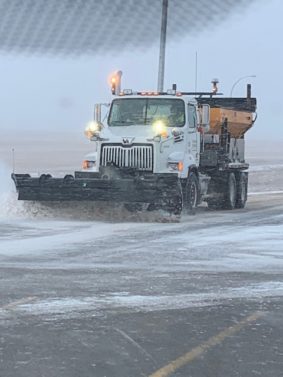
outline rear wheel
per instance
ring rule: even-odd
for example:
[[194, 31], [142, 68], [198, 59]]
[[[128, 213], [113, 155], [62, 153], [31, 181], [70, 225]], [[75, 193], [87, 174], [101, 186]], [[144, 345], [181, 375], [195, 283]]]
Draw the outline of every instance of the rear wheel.
[[234, 209], [236, 204], [237, 196], [237, 185], [235, 175], [234, 173], [230, 173], [228, 176], [228, 178], [225, 195], [225, 208], [228, 209]]
[[190, 173], [185, 186], [184, 188], [183, 201], [183, 207], [187, 213], [192, 214], [194, 214], [198, 204], [199, 200], [199, 186], [197, 177], [195, 173]]
[[208, 208], [213, 210], [230, 209], [234, 209], [236, 205], [237, 195], [237, 184], [236, 179], [234, 173], [229, 173], [227, 176], [220, 179], [214, 183], [214, 190], [218, 197], [212, 198], [207, 200]]
[[244, 208], [247, 200], [248, 184], [248, 178], [247, 173], [245, 173], [241, 172], [238, 177], [237, 182], [237, 196], [236, 201], [235, 208]]

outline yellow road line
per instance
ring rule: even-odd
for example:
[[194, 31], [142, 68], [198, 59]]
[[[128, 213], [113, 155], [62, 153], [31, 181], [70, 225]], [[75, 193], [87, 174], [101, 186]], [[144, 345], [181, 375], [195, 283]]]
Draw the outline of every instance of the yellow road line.
[[0, 309], [5, 310], [9, 310], [13, 309], [18, 306], [24, 304], [25, 304], [36, 299], [38, 297], [33, 296], [29, 296], [16, 301], [10, 303], [0, 307]]
[[202, 344], [194, 348], [190, 351], [153, 373], [148, 377], [167, 377], [185, 365], [191, 362], [202, 354], [209, 349], [221, 343], [228, 337], [233, 335], [238, 332], [246, 326], [251, 323], [255, 321], [265, 314], [262, 312], [256, 312], [241, 321], [237, 324], [233, 326], [227, 328], [222, 331], [218, 334], [210, 338]]

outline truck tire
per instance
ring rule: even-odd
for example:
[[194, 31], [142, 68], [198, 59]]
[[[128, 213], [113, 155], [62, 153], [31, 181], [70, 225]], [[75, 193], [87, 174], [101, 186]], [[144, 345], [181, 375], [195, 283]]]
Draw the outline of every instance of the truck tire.
[[237, 198], [237, 183], [234, 172], [229, 174], [215, 182], [214, 191], [219, 194], [219, 198], [212, 198], [207, 200], [208, 208], [211, 210], [235, 209]]
[[239, 208], [244, 208], [247, 200], [248, 184], [248, 178], [247, 173], [245, 173], [241, 172], [238, 176], [237, 183], [237, 195], [235, 207], [236, 208], [241, 209]]
[[227, 183], [226, 189], [224, 194], [225, 196], [224, 208], [226, 209], [230, 209], [231, 210], [235, 208], [237, 199], [237, 184], [236, 180], [235, 175], [234, 173], [229, 173]]
[[199, 184], [198, 179], [195, 173], [191, 172], [193, 173], [190, 173], [185, 185], [183, 195], [183, 207], [185, 211], [189, 214], [194, 214], [196, 209], [199, 202]]

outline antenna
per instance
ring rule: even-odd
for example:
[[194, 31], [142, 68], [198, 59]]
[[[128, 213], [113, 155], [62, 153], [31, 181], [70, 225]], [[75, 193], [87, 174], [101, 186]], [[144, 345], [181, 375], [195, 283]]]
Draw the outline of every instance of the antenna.
[[13, 147], [12, 149], [12, 165], [13, 175], [15, 172], [15, 151]]
[[196, 50], [195, 55], [195, 92], [197, 92], [197, 88], [198, 72], [198, 54]]

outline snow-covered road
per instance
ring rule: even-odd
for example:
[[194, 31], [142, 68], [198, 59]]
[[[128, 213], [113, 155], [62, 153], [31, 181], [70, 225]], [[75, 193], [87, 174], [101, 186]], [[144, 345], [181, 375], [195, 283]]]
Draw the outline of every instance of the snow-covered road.
[[[43, 217], [40, 207], [30, 213], [30, 207], [13, 214], [0, 220], [1, 305], [0, 309], [3, 376], [38, 376], [41, 370], [49, 375], [76, 376], [145, 376], [229, 326], [249, 314], [259, 310], [265, 314], [265, 318], [257, 321], [257, 330], [228, 341], [227, 355], [212, 350], [226, 375], [240, 375], [253, 376], [257, 372], [265, 376], [280, 376], [282, 354], [278, 351], [282, 347], [283, 267], [283, 194], [251, 195], [247, 209], [230, 212], [210, 212], [203, 206], [195, 216], [186, 216], [178, 223], [140, 222], [124, 216], [123, 221], [87, 220], [88, 215], [79, 220], [71, 219], [67, 210], [64, 219], [55, 219], [51, 212]], [[210, 359], [205, 358], [205, 362], [188, 363], [177, 372], [179, 376], [186, 376], [195, 368], [194, 376], [200, 376], [211, 367]], [[258, 353], [247, 353], [247, 349], [259, 344], [267, 359], [264, 365], [259, 364]], [[231, 352], [236, 354], [238, 361], [230, 372]], [[275, 345], [271, 360], [264, 349]], [[60, 335], [59, 344], [55, 340], [56, 328]], [[274, 333], [266, 344], [267, 331]], [[10, 358], [10, 354], [17, 355], [14, 363]], [[249, 372], [246, 368], [252, 363], [254, 368]], [[239, 343], [244, 350], [239, 351]], [[268, 365], [272, 361], [272, 370]]]
[[[283, 194], [252, 195], [246, 210], [214, 212], [202, 207], [196, 216], [185, 216], [180, 223], [130, 222], [125, 221], [121, 222], [58, 220], [39, 217], [31, 213], [30, 219], [19, 219], [1, 220], [0, 243], [0, 258], [2, 268], [23, 268], [31, 271], [39, 269], [49, 275], [51, 271], [62, 270], [80, 274], [83, 269], [101, 276], [98, 282], [94, 281], [95, 289], [74, 297], [72, 287], [72, 278], [66, 277], [65, 295], [57, 292], [28, 304], [18, 306], [19, 312], [32, 311], [44, 314], [61, 312], [68, 315], [81, 309], [99, 310], [119, 306], [147, 310], [157, 310], [219, 303], [232, 298], [247, 298], [273, 296], [281, 296], [283, 292], [283, 280], [280, 275], [283, 270]], [[248, 278], [253, 274], [261, 274], [259, 281]], [[6, 290], [11, 289], [11, 283], [8, 279]], [[82, 278], [81, 282], [84, 286], [90, 283]], [[198, 281], [204, 273], [208, 279]], [[225, 274], [225, 280], [219, 281]], [[107, 271], [107, 282], [104, 278]]]
[[[203, 205], [195, 216], [184, 216], [180, 222], [160, 222], [160, 214], [130, 214], [121, 208], [80, 206], [48, 207], [17, 202], [10, 183], [4, 179], [6, 187], [0, 191], [0, 301], [0, 375], [4, 377], [43, 376], [83, 377], [168, 376], [259, 376], [280, 377], [282, 372], [283, 320], [283, 194], [279, 185], [258, 185], [256, 179], [258, 172], [270, 172], [262, 168], [251, 173], [251, 194], [246, 209], [233, 211], [209, 211]], [[193, 356], [198, 345], [207, 351], [200, 358]], [[159, 368], [168, 365], [175, 374], [162, 374]], [[272, 175], [264, 173], [265, 180], [272, 183]], [[173, 362], [183, 355], [183, 363]]]

